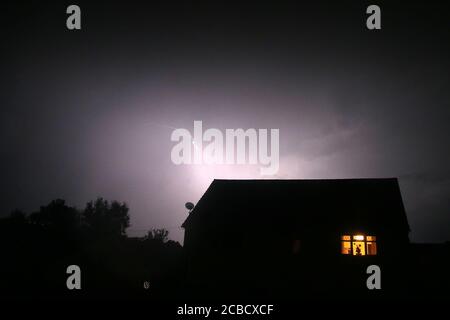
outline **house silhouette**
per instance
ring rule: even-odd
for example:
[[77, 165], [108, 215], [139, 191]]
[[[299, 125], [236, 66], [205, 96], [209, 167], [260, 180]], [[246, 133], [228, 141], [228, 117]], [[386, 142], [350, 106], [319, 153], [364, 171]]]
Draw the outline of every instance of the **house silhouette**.
[[184, 246], [187, 258], [187, 281], [194, 292], [207, 295], [241, 295], [245, 297], [273, 296], [278, 297], [319, 296], [338, 295], [344, 292], [355, 292], [368, 293], [366, 267], [373, 264], [379, 265], [383, 272], [383, 282], [384, 292], [396, 292], [403, 282], [399, 280], [398, 271], [401, 267], [401, 262], [409, 247], [409, 227], [397, 178], [379, 179], [299, 180], [214, 180], [181, 226], [185, 229]]

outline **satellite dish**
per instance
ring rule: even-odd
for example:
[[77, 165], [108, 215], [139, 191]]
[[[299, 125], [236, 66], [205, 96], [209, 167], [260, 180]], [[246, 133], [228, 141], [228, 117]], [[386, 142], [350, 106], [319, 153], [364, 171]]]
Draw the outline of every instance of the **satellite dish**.
[[190, 202], [187, 202], [185, 205], [186, 209], [190, 210], [189, 211], [193, 209], [194, 208], [194, 204]]

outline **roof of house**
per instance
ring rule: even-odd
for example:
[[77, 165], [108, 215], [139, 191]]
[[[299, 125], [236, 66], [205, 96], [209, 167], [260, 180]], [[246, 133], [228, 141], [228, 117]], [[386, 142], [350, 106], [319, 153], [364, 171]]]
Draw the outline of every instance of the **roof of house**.
[[409, 227], [401, 196], [400, 189], [396, 178], [372, 179], [303, 180], [214, 180], [185, 221], [181, 227], [187, 228], [198, 223], [214, 227], [232, 226], [246, 228], [252, 226], [262, 227], [304, 229], [319, 226], [327, 228], [374, 230], [387, 229], [409, 232]]

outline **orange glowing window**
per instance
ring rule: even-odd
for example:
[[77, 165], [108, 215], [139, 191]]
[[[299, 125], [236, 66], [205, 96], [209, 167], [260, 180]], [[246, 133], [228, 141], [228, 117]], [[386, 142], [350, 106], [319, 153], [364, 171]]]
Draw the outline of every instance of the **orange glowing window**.
[[367, 255], [376, 255], [377, 253], [377, 251], [376, 242], [367, 242]]
[[361, 234], [357, 234], [352, 236], [346, 235], [341, 236], [341, 254], [351, 255], [355, 256], [376, 255], [377, 253], [376, 236], [366, 236]]
[[351, 242], [349, 241], [342, 241], [341, 252], [343, 254], [351, 254], [352, 252], [351, 246]]

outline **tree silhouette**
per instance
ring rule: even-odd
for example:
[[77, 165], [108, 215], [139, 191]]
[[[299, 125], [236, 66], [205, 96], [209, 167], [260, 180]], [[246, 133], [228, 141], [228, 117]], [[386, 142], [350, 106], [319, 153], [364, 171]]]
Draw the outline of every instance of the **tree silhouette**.
[[[58, 230], [63, 232], [72, 231], [76, 229], [80, 226], [80, 214], [76, 208], [65, 205], [65, 200], [57, 199], [52, 201], [46, 206], [41, 206], [39, 211], [32, 213], [29, 217], [29, 221], [31, 224], [40, 226], [46, 229]], [[20, 217], [20, 211], [18, 214], [17, 210], [14, 214], [17, 218]]]
[[2, 263], [0, 263], [0, 274], [9, 276], [2, 278], [0, 289], [0, 298], [28, 296], [45, 297], [71, 297], [70, 292], [65, 288], [66, 275], [65, 271], [68, 265], [75, 264], [88, 271], [82, 277], [90, 287], [84, 290], [84, 295], [88, 297], [108, 296], [117, 297], [133, 295], [147, 295], [147, 291], [135, 290], [141, 287], [143, 279], [149, 281], [157, 296], [173, 294], [181, 284], [184, 274], [184, 258], [181, 245], [177, 242], [168, 240], [168, 231], [164, 229], [151, 229], [145, 238], [127, 238], [126, 231], [130, 221], [128, 206], [124, 203], [97, 198], [96, 200], [88, 202], [83, 210], [68, 205], [61, 199], [54, 200], [28, 215], [19, 210], [15, 210], [8, 216], [0, 219], [0, 244], [2, 244]]
[[17, 209], [12, 211], [9, 217], [9, 220], [10, 222], [15, 224], [16, 225], [22, 225], [26, 223], [27, 221], [27, 217], [25, 213], [22, 211]]
[[169, 231], [165, 229], [153, 229], [149, 230], [145, 238], [145, 240], [153, 240], [164, 243], [168, 241], [168, 239]]
[[130, 218], [128, 213], [129, 209], [126, 203], [121, 203], [117, 201], [113, 201], [110, 203], [102, 198], [100, 196], [97, 200], [88, 202], [83, 213], [83, 221], [92, 231], [98, 235], [115, 236], [124, 236], [127, 228], [129, 227], [129, 222]]

